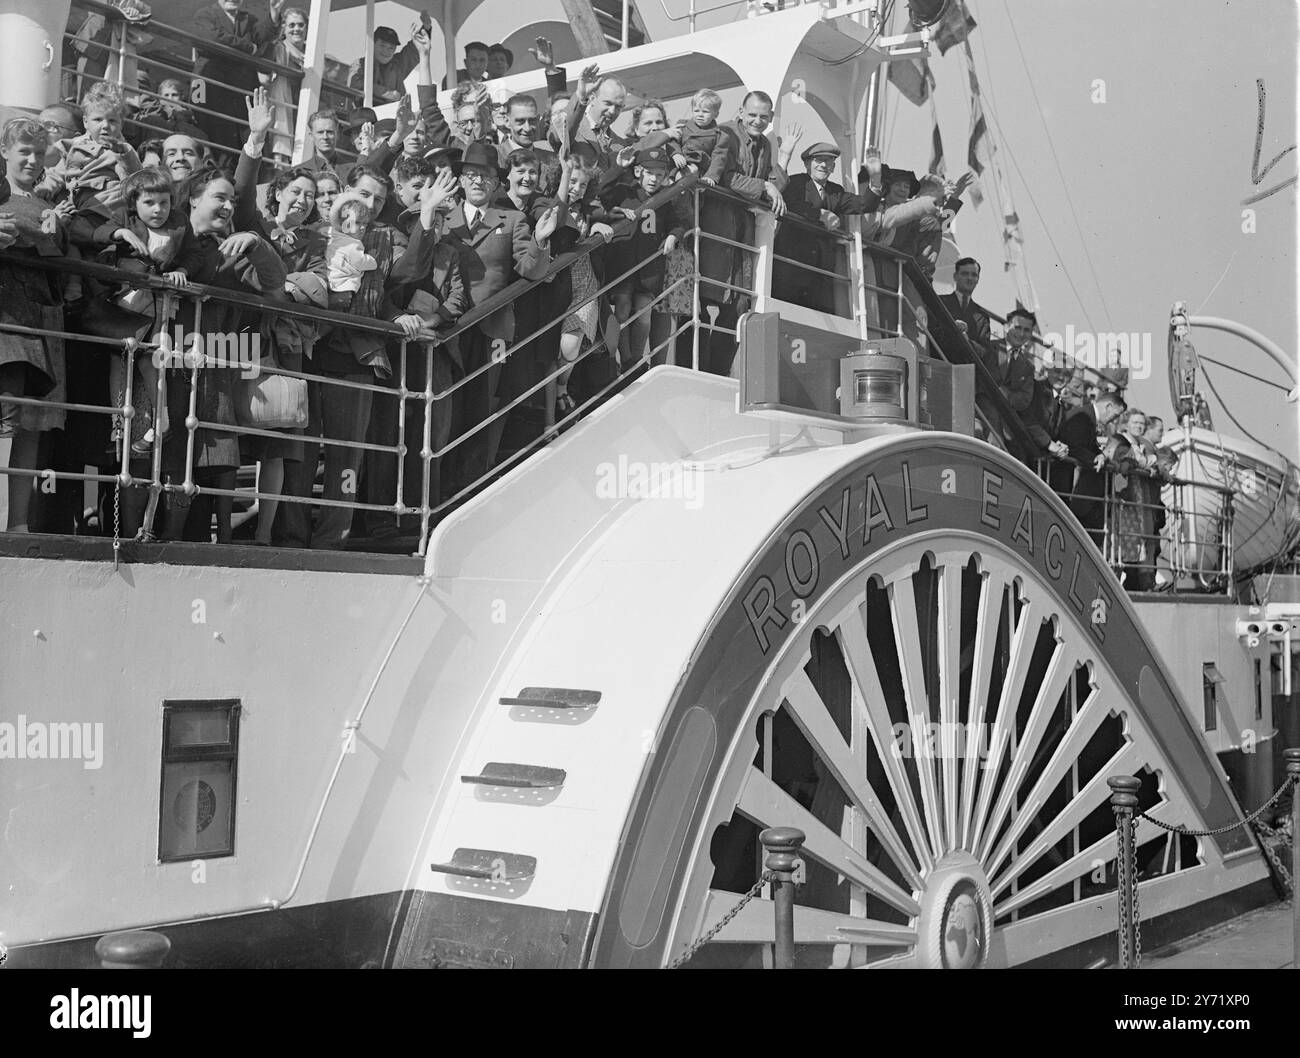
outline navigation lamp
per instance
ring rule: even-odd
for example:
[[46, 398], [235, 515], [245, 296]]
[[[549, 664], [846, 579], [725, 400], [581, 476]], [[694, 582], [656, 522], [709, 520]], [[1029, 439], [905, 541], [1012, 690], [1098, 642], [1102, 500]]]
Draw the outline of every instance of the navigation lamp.
[[840, 398], [842, 415], [848, 418], [902, 420], [907, 418], [906, 386], [907, 376], [907, 362], [902, 358], [884, 354], [870, 347], [864, 352], [841, 358]]
[[910, 0], [908, 7], [911, 21], [917, 28], [923, 28], [937, 23], [946, 13], [950, 0]]

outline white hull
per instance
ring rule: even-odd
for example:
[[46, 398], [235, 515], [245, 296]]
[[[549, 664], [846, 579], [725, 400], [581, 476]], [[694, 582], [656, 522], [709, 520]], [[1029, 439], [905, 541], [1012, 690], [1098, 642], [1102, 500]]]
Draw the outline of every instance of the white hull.
[[[1167, 433], [1163, 442], [1179, 456], [1174, 473], [1186, 482], [1232, 489], [1231, 535], [1233, 568], [1240, 571], [1256, 568], [1294, 549], [1300, 542], [1300, 469], [1276, 451], [1204, 428], [1175, 429]], [[1211, 488], [1180, 488], [1176, 486], [1165, 488], [1166, 506], [1184, 509], [1182, 529], [1185, 568], [1210, 571], [1219, 568], [1226, 494]]]

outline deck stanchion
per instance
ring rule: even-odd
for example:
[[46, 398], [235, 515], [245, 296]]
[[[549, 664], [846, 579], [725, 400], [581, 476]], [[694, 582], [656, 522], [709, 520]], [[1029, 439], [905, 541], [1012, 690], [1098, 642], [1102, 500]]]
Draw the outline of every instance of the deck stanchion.
[[101, 967], [106, 969], [123, 968], [131, 969], [160, 968], [170, 950], [170, 940], [163, 934], [151, 931], [137, 930], [108, 934], [100, 938], [94, 948]]
[[805, 834], [796, 828], [777, 827], [764, 829], [758, 836], [766, 852], [765, 866], [772, 875], [773, 899], [775, 914], [775, 950], [773, 967], [777, 969], [793, 969], [794, 945], [793, 915], [794, 911], [794, 872], [799, 858], [798, 853], [805, 839]]
[[1111, 792], [1110, 802], [1115, 816], [1118, 839], [1117, 882], [1119, 959], [1121, 969], [1137, 969], [1140, 958], [1137, 935], [1136, 871], [1133, 826], [1133, 813], [1139, 802], [1136, 795], [1141, 785], [1140, 778], [1124, 775], [1107, 779]]
[[1292, 891], [1291, 895], [1293, 922], [1293, 954], [1292, 969], [1300, 969], [1300, 747], [1284, 750], [1288, 778], [1291, 783], [1291, 838], [1292, 846], [1291, 869]]

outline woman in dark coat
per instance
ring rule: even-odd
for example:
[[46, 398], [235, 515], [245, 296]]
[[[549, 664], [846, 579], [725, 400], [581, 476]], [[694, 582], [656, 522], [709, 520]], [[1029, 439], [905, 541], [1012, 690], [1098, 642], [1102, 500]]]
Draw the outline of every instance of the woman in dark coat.
[[[233, 182], [223, 171], [209, 168], [197, 171], [183, 186], [180, 197], [188, 206], [191, 229], [178, 262], [193, 283], [207, 284], [258, 295], [283, 296], [286, 271], [278, 253], [255, 232], [232, 232], [237, 197]], [[194, 434], [193, 483], [233, 490], [240, 460], [238, 437], [226, 428], [236, 425], [233, 390], [240, 373], [233, 367], [207, 364], [196, 369], [173, 370], [168, 373], [168, 397], [171, 422], [183, 423], [188, 415], [192, 386], [196, 416], [202, 424]], [[205, 303], [199, 315], [192, 300], [184, 299], [176, 320], [187, 336], [199, 333], [207, 345], [208, 335], [248, 333], [255, 325], [238, 306], [212, 300]], [[191, 497], [178, 490], [170, 492], [164, 539], [209, 539], [209, 527], [201, 518], [186, 529]], [[163, 450], [163, 474], [175, 486], [185, 482], [186, 431], [173, 430]], [[232, 496], [216, 497], [217, 543], [230, 542]]]
[[[327, 289], [326, 234], [312, 225], [317, 218], [315, 173], [304, 166], [278, 172], [267, 189], [264, 207], [259, 210], [256, 203], [256, 182], [263, 144], [271, 123], [273, 108], [268, 105], [266, 88], [255, 90], [249, 114], [251, 134], [246, 148], [240, 154], [235, 176], [236, 201], [235, 228], [258, 233], [280, 255], [294, 299], [312, 305], [312, 290], [323, 292]], [[259, 327], [263, 362], [284, 371], [304, 372], [304, 357], [311, 358], [319, 332], [310, 322], [287, 317], [263, 316]], [[250, 458], [258, 460], [257, 492], [268, 495], [281, 495], [284, 486], [285, 463], [303, 460], [302, 428], [286, 428], [284, 440], [250, 436], [243, 437], [241, 445]], [[256, 542], [268, 545], [272, 542], [272, 527], [279, 505], [279, 500], [259, 500]]]

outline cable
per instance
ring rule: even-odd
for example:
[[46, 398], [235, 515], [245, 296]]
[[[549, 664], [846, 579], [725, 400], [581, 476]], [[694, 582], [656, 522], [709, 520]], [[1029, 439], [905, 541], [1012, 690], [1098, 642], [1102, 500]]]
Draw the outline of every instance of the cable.
[[1010, 26], [1041, 122], [1043, 126], [1051, 152], [1084, 253], [1107, 319], [1112, 319], [1105, 297], [1092, 260], [1087, 241], [1083, 234], [1058, 155], [1037, 94], [1036, 87], [1025, 56], [1014, 21], [1007, 5], [1007, 0], [1003, 0], [1004, 11]]
[[1049, 242], [1057, 256], [1059, 265], [1074, 296], [1085, 321], [1091, 330], [1097, 331], [1080, 293], [1066, 265], [1064, 256], [1059, 249], [1043, 214], [1023, 173], [1004, 133], [996, 114], [986, 102], [984, 106], [985, 119], [990, 119], [997, 128], [998, 134], [1027, 195]]
[[1214, 364], [1227, 370], [1250, 378], [1260, 383], [1274, 388], [1286, 393], [1290, 393], [1293, 387], [1277, 383], [1254, 374], [1251, 372], [1199, 354], [1198, 359], [1203, 362]]
[[892, 16], [894, 5], [894, 0], [888, 1], [875, 30], [871, 36], [848, 56], [839, 60], [822, 60], [823, 64], [830, 67], [836, 67], [850, 62], [861, 56], [879, 39]]

